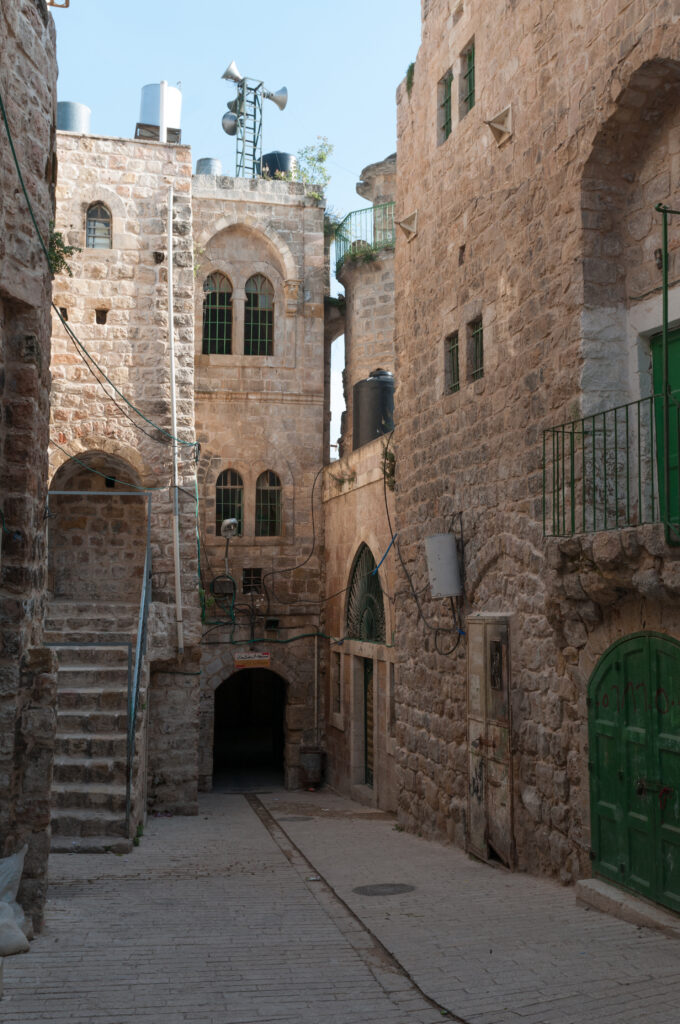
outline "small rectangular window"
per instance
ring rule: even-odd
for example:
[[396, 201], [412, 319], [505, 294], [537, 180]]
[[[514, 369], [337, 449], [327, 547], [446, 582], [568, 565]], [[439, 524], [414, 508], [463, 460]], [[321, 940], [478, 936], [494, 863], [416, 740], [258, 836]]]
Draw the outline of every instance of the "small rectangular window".
[[446, 390], [448, 393], [457, 392], [460, 387], [459, 356], [459, 335], [457, 331], [447, 337], [445, 341], [445, 380]]
[[475, 45], [473, 39], [464, 50], [461, 54], [460, 97], [460, 118], [464, 117], [475, 105]]
[[242, 570], [242, 589], [244, 595], [255, 594], [262, 594], [262, 568], [247, 567]]
[[439, 113], [438, 125], [439, 123], [438, 143], [441, 144], [450, 136], [452, 129], [452, 89], [453, 73], [450, 69], [439, 82], [438, 89]]
[[480, 317], [472, 321], [468, 326], [469, 359], [470, 375], [470, 379], [474, 381], [484, 376], [483, 328], [482, 318]]
[[108, 309], [98, 309], [95, 311], [96, 315], [96, 323], [99, 325], [105, 325], [107, 322]]

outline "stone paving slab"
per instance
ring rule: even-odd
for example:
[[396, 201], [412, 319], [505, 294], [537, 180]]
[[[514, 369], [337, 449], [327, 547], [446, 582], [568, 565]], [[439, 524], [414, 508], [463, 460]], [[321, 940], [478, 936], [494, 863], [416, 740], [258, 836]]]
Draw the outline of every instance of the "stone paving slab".
[[[426, 994], [470, 1024], [635, 1024], [677, 1024], [680, 1020], [680, 942], [647, 928], [642, 928], [577, 905], [574, 890], [542, 879], [490, 867], [472, 859], [458, 849], [400, 832], [391, 816], [370, 812], [325, 790], [314, 793], [273, 793], [260, 799], [296, 845], [340, 897], [380, 941]], [[391, 896], [365, 896], [353, 892], [357, 887], [384, 883], [412, 885], [415, 891]]]
[[445, 1019], [394, 966], [380, 956], [367, 932], [341, 907], [324, 906], [304, 864], [295, 865], [274, 840], [242, 796], [219, 794], [203, 797], [198, 818], [150, 819], [140, 846], [129, 855], [54, 855], [50, 860], [50, 886], [44, 933], [32, 943], [30, 954], [10, 959], [5, 970], [5, 995], [0, 1005], [2, 1024], [276, 1024], [350, 1024], [367, 1019], [382, 1024], [430, 1024]]

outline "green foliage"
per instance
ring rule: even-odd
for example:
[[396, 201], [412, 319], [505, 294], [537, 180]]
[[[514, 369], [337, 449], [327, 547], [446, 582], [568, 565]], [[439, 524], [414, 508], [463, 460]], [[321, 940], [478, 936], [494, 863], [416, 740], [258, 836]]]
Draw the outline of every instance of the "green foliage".
[[50, 222], [50, 232], [48, 250], [48, 257], [52, 279], [59, 273], [66, 272], [69, 277], [73, 277], [73, 273], [67, 261], [71, 257], [75, 254], [82, 252], [80, 248], [66, 244], [64, 239], [62, 233], [55, 230], [54, 222]]
[[140, 844], [140, 840], [144, 833], [144, 825], [140, 822], [137, 826], [136, 833], [133, 839], [133, 845], [137, 848]]
[[407, 69], [406, 76], [406, 87], [407, 93], [410, 98], [414, 80], [415, 64], [414, 62], [411, 62]]
[[338, 228], [344, 218], [331, 207], [327, 207], [324, 216], [324, 234], [326, 238], [331, 239], [335, 237]]
[[366, 264], [374, 261], [378, 259], [378, 255], [375, 249], [367, 243], [362, 242], [358, 242], [353, 244], [345, 256], [344, 263], [362, 263]]
[[297, 152], [297, 165], [293, 173], [289, 176], [291, 180], [302, 182], [308, 195], [318, 200], [322, 200], [330, 180], [330, 175], [325, 164], [335, 148], [325, 136], [318, 136], [317, 144], [304, 147]]
[[344, 314], [346, 309], [346, 298], [344, 292], [336, 297], [330, 296], [326, 296], [324, 301], [326, 306], [335, 308]]
[[395, 491], [395, 478], [396, 458], [394, 452], [390, 450], [386, 442], [383, 446], [383, 473], [388, 490]]

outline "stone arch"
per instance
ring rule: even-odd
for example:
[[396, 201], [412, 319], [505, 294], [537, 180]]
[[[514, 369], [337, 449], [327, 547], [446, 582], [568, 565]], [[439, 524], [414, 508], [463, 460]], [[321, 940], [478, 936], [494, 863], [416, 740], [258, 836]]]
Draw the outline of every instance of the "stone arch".
[[214, 689], [213, 778], [219, 784], [226, 774], [237, 781], [245, 772], [250, 778], [275, 777], [282, 782], [285, 774], [285, 749], [286, 727], [285, 716], [288, 686], [287, 680], [281, 674], [266, 668], [236, 669]]
[[49, 459], [50, 489], [52, 487], [56, 474], [64, 464], [75, 458], [80, 459], [89, 453], [99, 453], [121, 461], [135, 476], [135, 482], [137, 486], [151, 487], [151, 475], [139, 451], [124, 441], [116, 438], [86, 434], [77, 438], [69, 439], [68, 444], [74, 451], [68, 452], [52, 444]]
[[209, 246], [220, 234], [231, 229], [240, 228], [249, 232], [254, 236], [260, 236], [275, 253], [282, 266], [282, 277], [286, 280], [292, 280], [297, 278], [297, 268], [295, 259], [289, 246], [276, 230], [269, 225], [264, 225], [255, 217], [236, 213], [226, 214], [220, 217], [199, 233], [196, 240], [199, 247], [207, 250]]
[[[585, 414], [616, 405], [651, 393], [649, 346], [640, 343], [640, 331], [631, 324], [631, 309], [659, 291], [661, 281], [654, 253], [661, 245], [661, 217], [653, 210], [657, 201], [675, 205], [680, 197], [671, 181], [670, 147], [672, 135], [680, 128], [680, 60], [661, 57], [639, 58], [634, 68], [622, 71], [610, 84], [605, 117], [598, 123], [584, 167], [581, 183], [584, 311], [582, 325], [583, 352], [582, 387]], [[671, 281], [680, 275], [680, 227], [672, 243], [670, 273]], [[650, 321], [649, 334], [659, 318], [656, 314]]]
[[147, 498], [135, 469], [122, 458], [100, 450], [89, 450], [75, 458], [65, 459], [53, 475], [50, 487], [48, 531], [48, 588], [53, 598], [95, 604], [137, 604], [140, 596], [147, 537]]
[[377, 563], [370, 547], [362, 541], [355, 554], [348, 579], [348, 589], [345, 603], [344, 626], [345, 636], [350, 639], [382, 643], [386, 642], [387, 615], [384, 595], [377, 568]]

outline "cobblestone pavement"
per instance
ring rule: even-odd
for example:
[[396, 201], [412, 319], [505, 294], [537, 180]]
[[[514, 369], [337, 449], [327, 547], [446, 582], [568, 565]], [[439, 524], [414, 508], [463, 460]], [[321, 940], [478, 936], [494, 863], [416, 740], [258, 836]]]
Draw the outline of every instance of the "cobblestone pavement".
[[[270, 794], [260, 798], [323, 877], [429, 996], [471, 1024], [668, 1024], [680, 1024], [680, 942], [646, 928], [640, 928], [576, 904], [573, 890], [542, 879], [495, 869], [469, 858], [461, 850], [399, 832], [387, 815], [358, 816], [355, 805], [322, 790], [318, 793]], [[413, 892], [390, 896], [363, 896], [352, 891], [358, 887], [383, 883], [413, 885]]]
[[[198, 818], [150, 819], [141, 846], [128, 856], [55, 855], [52, 859], [46, 928], [27, 956], [10, 958], [5, 965], [5, 997], [0, 1003], [1, 1024], [263, 1024], [288, 1021], [304, 1024], [427, 1024], [448, 1019], [480, 1024], [678, 1024], [680, 1014], [680, 942], [576, 906], [573, 890], [478, 864], [456, 849], [398, 832], [391, 817], [362, 808], [328, 792], [292, 793], [276, 790], [258, 797], [219, 793], [202, 797]], [[415, 887], [396, 895], [359, 895], [352, 890], [386, 882]]]
[[44, 933], [33, 942], [29, 955], [10, 958], [5, 963], [5, 996], [0, 1002], [0, 1020], [5, 1024], [253, 1024], [292, 1022], [299, 1024], [353, 1024], [362, 1020], [387, 1024], [432, 1024], [445, 1018], [418, 990], [310, 869], [271, 822], [268, 832], [243, 795], [216, 794], [203, 797], [198, 818], [150, 819], [140, 846], [129, 855], [54, 855], [50, 861], [50, 888]]

